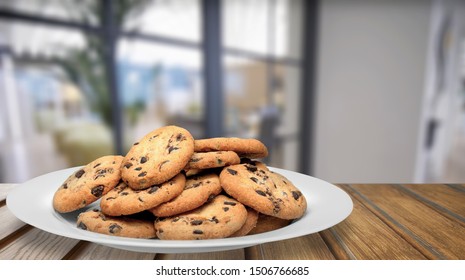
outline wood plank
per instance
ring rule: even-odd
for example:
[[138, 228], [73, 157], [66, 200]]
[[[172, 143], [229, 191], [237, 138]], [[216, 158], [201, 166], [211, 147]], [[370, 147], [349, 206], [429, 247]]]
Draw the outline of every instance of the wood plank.
[[465, 227], [441, 214], [418, 200], [414, 197], [395, 185], [365, 185], [352, 185], [348, 186], [352, 195], [358, 199], [368, 208], [393, 229], [416, 248], [429, 258], [434, 259], [465, 259]]
[[79, 247], [71, 254], [65, 257], [66, 259], [83, 260], [153, 260], [156, 254], [154, 253], [143, 253], [124, 250], [110, 247], [90, 242], [82, 242], [76, 246]]
[[237, 249], [235, 250], [221, 251], [216, 252], [196, 253], [174, 254], [157, 254], [154, 259], [161, 260], [244, 260], [244, 249]]
[[[354, 208], [350, 216], [345, 220], [329, 229], [322, 231], [321, 235], [337, 259], [381, 260], [415, 260], [426, 259], [426, 257], [400, 236], [374, 214], [357, 200], [353, 198]], [[341, 188], [348, 191], [342, 184]]]
[[78, 240], [76, 240], [60, 236], [45, 232], [36, 228], [33, 228], [23, 235], [19, 236], [15, 241], [10, 243], [1, 249], [0, 250], [0, 259], [7, 260], [26, 259], [35, 260], [50, 259], [54, 260], [63, 258], [78, 242]]
[[8, 193], [8, 192], [16, 186], [16, 184], [0, 184], [0, 201], [5, 200]]
[[335, 258], [319, 234], [315, 233], [301, 237], [281, 241], [266, 243], [251, 247], [246, 249], [246, 255], [248, 259], [271, 260], [331, 260]]
[[465, 191], [443, 184], [404, 184], [399, 186], [418, 200], [422, 202], [451, 219], [455, 220], [465, 226]]
[[14, 232], [25, 225], [25, 223], [15, 217], [9, 210], [6, 206], [2, 206], [4, 207], [0, 207], [0, 220], [1, 224], [0, 231], [0, 240], [1, 240]]

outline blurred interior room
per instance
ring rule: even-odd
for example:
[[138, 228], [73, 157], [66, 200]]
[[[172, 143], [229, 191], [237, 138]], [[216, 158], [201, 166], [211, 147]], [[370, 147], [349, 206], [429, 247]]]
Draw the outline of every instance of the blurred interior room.
[[189, 130], [195, 138], [224, 136], [258, 138], [268, 146], [271, 155], [265, 159], [269, 165], [308, 174], [333, 183], [428, 183], [465, 183], [465, 2], [458, 0], [415, 0], [399, 1], [377, 0], [122, 0], [0, 0], [0, 183], [18, 183], [55, 170], [85, 164], [104, 154], [124, 154], [135, 141], [150, 131], [164, 125], [179, 125]]

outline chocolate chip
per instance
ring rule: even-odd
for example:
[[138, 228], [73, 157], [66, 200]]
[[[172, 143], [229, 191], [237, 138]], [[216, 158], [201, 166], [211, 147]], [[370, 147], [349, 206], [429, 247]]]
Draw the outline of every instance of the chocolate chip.
[[254, 177], [250, 177], [250, 179], [256, 183], [258, 183], [258, 179]]
[[158, 170], [161, 171], [163, 165], [169, 162], [169, 160], [166, 160], [161, 163], [160, 164]]
[[120, 193], [121, 196], [125, 196], [129, 194], [128, 192], [124, 192]]
[[125, 164], [124, 167], [128, 169], [132, 166], [133, 166], [133, 164], [129, 162]]
[[180, 149], [177, 147], [170, 146], [168, 150], [169, 155], [172, 151]]
[[136, 142], [133, 144], [134, 146], [139, 144], [139, 142]]
[[212, 201], [216, 196], [217, 195], [211, 194], [210, 194], [207, 200], [207, 203]]
[[204, 222], [201, 220], [193, 220], [192, 222], [191, 220], [191, 225], [196, 226], [196, 225], [200, 225]]
[[298, 201], [299, 197], [303, 194], [301, 192], [293, 191], [292, 190], [292, 195], [296, 201], [297, 199]]
[[257, 171], [257, 167], [249, 164], [247, 164], [245, 165], [246, 169], [250, 172], [254, 172]]
[[196, 158], [192, 158], [191, 157], [190, 162], [194, 163], [199, 161], [202, 160], [202, 157], [198, 157]]
[[260, 195], [262, 196], [266, 196], [266, 193], [260, 190], [256, 190], [255, 192]]
[[75, 173], [75, 177], [77, 178], [81, 178], [82, 176], [85, 172], [83, 169], [81, 169]]
[[186, 137], [181, 133], [179, 133], [176, 137], [176, 141], [179, 141], [177, 142], [184, 140], [186, 140]]
[[113, 234], [119, 233], [122, 229], [122, 227], [117, 224], [111, 224], [109, 227], [109, 232]]
[[237, 175], [237, 171], [236, 171], [232, 169], [227, 168], [227, 171], [232, 175]]
[[229, 209], [229, 207], [223, 207], [222, 210], [223, 208], [224, 212], [227, 212]]
[[195, 230], [194, 229], [193, 234], [203, 234], [203, 231], [201, 230]]
[[[108, 220], [107, 219], [106, 216], [102, 213], [99, 213], [99, 217], [104, 221]], [[99, 212], [98, 209], [97, 212]]]
[[106, 198], [106, 200], [108, 200], [117, 199], [114, 197], [110, 197]]
[[63, 189], [67, 189], [68, 187], [67, 183], [64, 183], [62, 186]]
[[221, 159], [217, 159], [217, 163], [218, 165], [222, 165], [223, 161]]
[[83, 229], [83, 230], [87, 230], [87, 226], [81, 221], [78, 225], [77, 227]]
[[172, 221], [172, 222], [176, 222], [179, 221], [180, 218], [179, 217], [175, 217]]
[[138, 177], [142, 177], [146, 176], [147, 172], [145, 170], [143, 173], [142, 171], [139, 175], [138, 173]]
[[159, 187], [157, 186], [152, 186], [148, 191], [149, 194], [156, 193], [154, 192], [158, 191]]
[[287, 182], [284, 180], [281, 181], [285, 182], [283, 183], [287, 185]]
[[217, 216], [215, 216], [211, 218], [210, 221], [215, 223], [219, 223], [219, 220], [215, 217]]
[[142, 198], [140, 197], [138, 197], [138, 199], [140, 202], [144, 202]]
[[142, 167], [138, 167], [133, 170], [138, 171], [142, 170]]
[[147, 162], [147, 158], [145, 157], [141, 157], [140, 162], [142, 164], [146, 162]]
[[95, 168], [101, 165], [101, 163], [99, 163], [97, 164], [92, 168]]
[[91, 189], [91, 193], [96, 197], [98, 197], [102, 196], [104, 190], [104, 186], [103, 185], [99, 185]]
[[237, 204], [235, 202], [225, 201], [224, 204], [225, 205], [235, 206]]
[[105, 177], [105, 175], [107, 171], [104, 169], [99, 170], [97, 171], [95, 177], [94, 175], [94, 180], [95, 180], [101, 177]]
[[190, 188], [196, 188], [204, 184], [202, 183], [204, 182], [196, 182], [198, 183], [194, 183], [193, 186], [192, 184]]

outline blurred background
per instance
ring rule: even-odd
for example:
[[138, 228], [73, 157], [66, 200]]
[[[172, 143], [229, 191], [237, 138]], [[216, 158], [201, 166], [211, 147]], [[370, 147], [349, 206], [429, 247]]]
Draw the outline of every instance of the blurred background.
[[132, 143], [153, 129], [170, 124], [186, 127], [196, 138], [223, 136], [250, 137], [261, 139], [269, 148], [271, 154], [266, 160], [269, 165], [301, 172], [335, 183], [465, 182], [465, 2], [457, 0], [416, 1], [360, 0], [149, 0], [0, 0], [0, 182], [17, 183], [54, 170], [85, 164], [105, 154], [125, 154]]

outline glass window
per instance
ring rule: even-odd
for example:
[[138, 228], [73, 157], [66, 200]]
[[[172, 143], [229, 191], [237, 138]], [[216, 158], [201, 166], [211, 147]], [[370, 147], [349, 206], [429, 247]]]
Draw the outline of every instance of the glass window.
[[187, 40], [194, 42], [200, 42], [202, 38], [201, 31], [201, 25], [200, 0], [161, 0], [159, 1], [140, 1], [144, 3], [134, 7], [125, 19], [123, 25], [124, 31], [132, 31], [145, 34], [149, 34], [177, 38]]
[[250, 51], [262, 54], [267, 54], [269, 51], [267, 42], [268, 26], [269, 22], [268, 13], [270, 1], [264, 0], [256, 0], [252, 1], [246, 0], [229, 0], [222, 2], [223, 45], [228, 48], [231, 48]]
[[118, 54], [118, 63], [119, 87], [124, 110], [124, 138], [126, 151], [138, 139], [152, 130], [164, 125], [178, 125], [186, 128], [193, 134], [194, 138], [204, 138], [204, 121], [204, 101], [202, 75], [202, 61], [200, 51], [169, 46], [144, 41], [123, 39], [119, 41]]
[[0, 9], [9, 10], [26, 14], [40, 16], [48, 18], [64, 20], [74, 22], [79, 22], [97, 26], [100, 22], [98, 14], [100, 11], [99, 7], [102, 1], [96, 0], [82, 0], [78, 1], [70, 0], [2, 0], [0, 3]]
[[0, 55], [0, 100], [6, 100], [0, 103], [3, 122], [0, 142], [1, 178], [8, 182], [20, 182], [44, 173], [67, 167], [85, 164], [102, 155], [114, 153], [113, 140], [109, 122], [110, 100], [106, 84], [106, 78], [101, 56], [101, 45], [98, 38], [69, 29], [51, 27], [38, 24], [28, 24], [17, 22], [2, 22], [0, 26], [5, 44]]
[[303, 5], [301, 0], [276, 0], [276, 6], [273, 12], [273, 19], [275, 28], [275, 32], [271, 34], [274, 45], [274, 50], [273, 54], [279, 57], [285, 57], [297, 59], [301, 58], [302, 34], [302, 13]]
[[259, 136], [259, 131], [260, 111], [267, 105], [267, 94], [268, 90], [267, 81], [267, 67], [265, 63], [257, 61], [229, 56], [224, 57], [225, 73], [224, 72], [225, 93], [225, 130], [228, 136], [245, 137], [253, 137], [255, 138]]
[[225, 0], [223, 4], [223, 30], [225, 97], [225, 127], [229, 136], [258, 138], [268, 147], [270, 155], [266, 160], [273, 166], [294, 170], [298, 167], [297, 147], [299, 134], [301, 70], [300, 66], [302, 27], [302, 0], [275, 0], [271, 1], [261, 0], [252, 1], [238, 0]]

